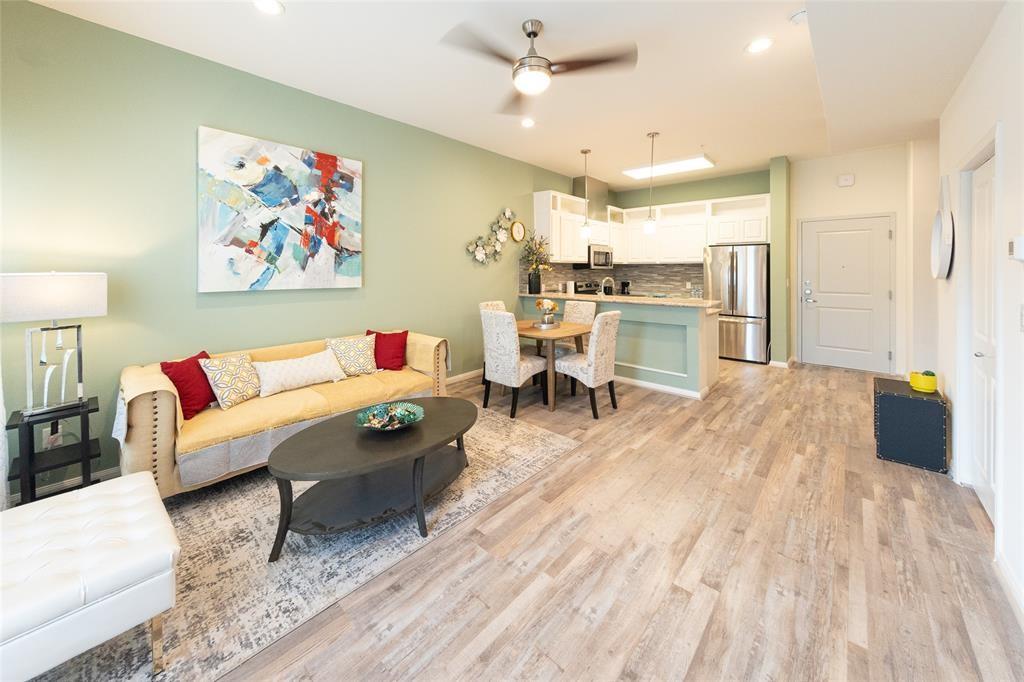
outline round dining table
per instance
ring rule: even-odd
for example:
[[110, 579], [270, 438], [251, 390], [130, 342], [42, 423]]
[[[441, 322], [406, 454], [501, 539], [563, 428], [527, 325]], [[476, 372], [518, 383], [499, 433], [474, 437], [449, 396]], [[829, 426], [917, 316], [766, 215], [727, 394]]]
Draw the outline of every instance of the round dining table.
[[541, 329], [534, 326], [535, 320], [517, 320], [518, 335], [523, 338], [532, 339], [538, 341], [538, 354], [542, 347], [546, 345], [548, 407], [550, 411], [555, 411], [555, 343], [560, 340], [574, 338], [577, 352], [584, 352], [582, 337], [592, 332], [592, 325], [561, 321], [559, 326], [551, 329]]

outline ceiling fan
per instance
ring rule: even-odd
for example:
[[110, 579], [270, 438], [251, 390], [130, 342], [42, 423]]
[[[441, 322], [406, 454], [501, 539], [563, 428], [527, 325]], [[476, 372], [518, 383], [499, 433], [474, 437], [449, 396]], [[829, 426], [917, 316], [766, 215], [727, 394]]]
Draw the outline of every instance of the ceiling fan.
[[525, 56], [517, 58], [496, 47], [478, 35], [465, 23], [457, 25], [442, 38], [443, 43], [495, 59], [512, 68], [512, 79], [516, 90], [498, 111], [508, 114], [518, 114], [523, 112], [526, 103], [523, 95], [532, 96], [544, 92], [550, 84], [552, 76], [591, 69], [611, 67], [635, 67], [638, 53], [636, 43], [559, 61], [553, 61], [537, 53], [533, 42], [543, 31], [543, 23], [535, 18], [522, 23], [522, 30], [530, 41], [530, 47]]

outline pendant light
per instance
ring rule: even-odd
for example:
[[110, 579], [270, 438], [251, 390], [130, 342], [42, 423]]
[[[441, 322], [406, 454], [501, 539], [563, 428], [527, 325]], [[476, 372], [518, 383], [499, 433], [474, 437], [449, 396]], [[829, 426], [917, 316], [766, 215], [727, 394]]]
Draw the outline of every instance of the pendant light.
[[651, 146], [650, 165], [651, 171], [649, 177], [649, 210], [647, 219], [643, 222], [643, 230], [644, 234], [655, 234], [657, 227], [657, 222], [654, 217], [653, 210], [653, 189], [654, 147], [655, 139], [660, 133], [652, 131], [647, 134], [651, 141]]
[[592, 233], [592, 229], [589, 223], [589, 196], [588, 157], [592, 150], [589, 149], [581, 149], [580, 152], [584, 157], [584, 197], [585, 201], [584, 212], [585, 212], [584, 221], [580, 229], [580, 235], [583, 240], [590, 240]]

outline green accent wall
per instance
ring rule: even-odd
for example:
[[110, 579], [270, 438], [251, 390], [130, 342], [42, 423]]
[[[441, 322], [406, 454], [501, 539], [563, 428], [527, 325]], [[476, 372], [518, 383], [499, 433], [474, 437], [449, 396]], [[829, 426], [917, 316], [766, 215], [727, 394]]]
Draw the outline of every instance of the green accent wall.
[[[655, 186], [653, 190], [653, 201], [654, 205], [768, 193], [770, 189], [769, 170], [751, 172], [661, 186]], [[649, 205], [649, 190], [644, 188], [610, 193], [609, 204], [621, 208], [633, 208]]]
[[[86, 391], [100, 396], [101, 414], [92, 431], [103, 438], [100, 470], [117, 465], [117, 449], [110, 437], [119, 372], [124, 366], [186, 356], [204, 348], [212, 352], [314, 339], [378, 328], [406, 328], [451, 339], [454, 374], [480, 368], [483, 356], [477, 302], [492, 299], [517, 302], [516, 247], [499, 264], [476, 266], [465, 252], [465, 243], [484, 232], [502, 207], [510, 206], [530, 228], [534, 190], [571, 191], [570, 178], [26, 2], [1, 2], [2, 54], [0, 125], [3, 206], [0, 216], [0, 268], [4, 271], [103, 271], [109, 276], [108, 316], [84, 320]], [[364, 287], [355, 289], [198, 294], [196, 290], [196, 139], [200, 124], [358, 159], [364, 161]], [[9, 323], [2, 328], [2, 374], [6, 409], [18, 409], [24, 404], [23, 332], [27, 325]]]
[[770, 231], [771, 257], [770, 287], [771, 360], [786, 363], [791, 355], [790, 324], [790, 300], [788, 284], [790, 267], [789, 226], [789, 181], [790, 165], [787, 157], [775, 157], [770, 160], [770, 190], [771, 198]]

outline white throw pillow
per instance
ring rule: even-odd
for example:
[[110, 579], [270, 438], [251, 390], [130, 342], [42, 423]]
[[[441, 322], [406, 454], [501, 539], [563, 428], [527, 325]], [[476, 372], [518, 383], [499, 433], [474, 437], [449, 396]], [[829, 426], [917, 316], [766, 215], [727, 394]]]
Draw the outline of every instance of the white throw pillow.
[[334, 382], [347, 378], [331, 350], [325, 350], [320, 352], [298, 358], [268, 362], [252, 362], [260, 379], [260, 397], [265, 397], [285, 391], [326, 382]]

